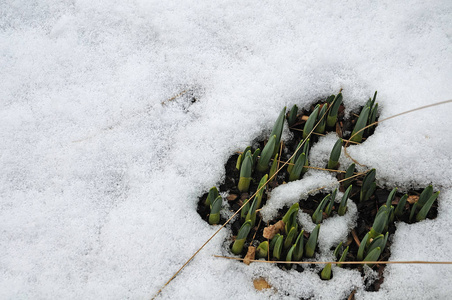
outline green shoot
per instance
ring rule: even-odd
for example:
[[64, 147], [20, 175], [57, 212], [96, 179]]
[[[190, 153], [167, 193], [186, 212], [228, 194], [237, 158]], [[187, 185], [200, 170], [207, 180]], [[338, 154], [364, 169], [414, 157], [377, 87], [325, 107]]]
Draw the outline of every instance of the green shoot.
[[439, 195], [440, 192], [438, 191], [429, 198], [428, 200], [423, 206], [419, 212], [416, 217], [416, 221], [421, 221], [425, 219], [432, 205], [436, 199]]
[[346, 212], [347, 208], [347, 203], [349, 195], [352, 189], [352, 185], [350, 185], [347, 189], [342, 198], [341, 202], [339, 206], [338, 211], [339, 216], [343, 216]]
[[223, 197], [219, 196], [213, 201], [213, 203], [211, 207], [211, 211], [209, 217], [209, 224], [214, 225], [219, 223], [220, 219], [220, 213], [222, 202], [222, 198]]
[[240, 177], [238, 185], [238, 188], [240, 192], [247, 192], [252, 178], [252, 169], [253, 163], [252, 159], [251, 150], [247, 150], [244, 160], [241, 167], [240, 173]]
[[342, 148], [342, 139], [338, 139], [333, 148], [330, 155], [327, 168], [330, 169], [336, 169], [338, 165], [341, 152]]
[[276, 139], [277, 139], [276, 135], [272, 135], [263, 149], [260, 157], [257, 164], [257, 169], [259, 172], [263, 172], [267, 170], [268, 169], [268, 165], [272, 157], [274, 156], [273, 151], [274, 148], [276, 143]]
[[363, 135], [364, 132], [360, 129], [362, 129], [367, 125], [370, 109], [367, 105], [366, 107], [364, 107], [360, 114], [356, 123], [353, 131], [352, 132], [350, 140], [354, 142], [361, 143]]
[[315, 109], [314, 110], [308, 118], [304, 126], [303, 133], [303, 139], [306, 139], [311, 131], [312, 131], [315, 125], [317, 119], [320, 106], [321, 105], [316, 105]]
[[311, 258], [314, 256], [315, 250], [317, 246], [317, 242], [320, 228], [320, 224], [318, 224], [311, 233], [309, 238], [306, 244], [305, 251], [306, 257]]
[[331, 105], [331, 109], [329, 111], [327, 119], [327, 126], [330, 128], [334, 127], [336, 125], [338, 113], [339, 108], [342, 102], [342, 95], [340, 92], [335, 98]]
[[245, 241], [251, 229], [251, 221], [248, 220], [243, 224], [239, 230], [238, 234], [234, 243], [232, 247], [232, 253], [236, 254], [237, 255], [241, 253], [242, 252]]
[[288, 116], [287, 121], [288, 121], [288, 125], [291, 126], [295, 124], [297, 116], [298, 110], [298, 108], [296, 104], [291, 108], [291, 109]]

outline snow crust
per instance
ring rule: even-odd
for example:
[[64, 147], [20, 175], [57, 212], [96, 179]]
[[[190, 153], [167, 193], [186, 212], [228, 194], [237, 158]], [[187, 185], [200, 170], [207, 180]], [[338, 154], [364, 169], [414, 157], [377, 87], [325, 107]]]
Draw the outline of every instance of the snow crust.
[[[5, 299], [139, 299], [152, 297], [185, 262], [218, 229], [203, 222], [196, 211], [198, 197], [224, 179], [224, 164], [234, 151], [241, 150], [257, 138], [266, 137], [283, 106], [305, 107], [342, 88], [347, 111], [354, 111], [377, 90], [382, 119], [410, 109], [451, 98], [452, 66], [452, 3], [448, 1], [378, 1], [353, 1], [337, 3], [326, 1], [263, 1], [256, 3], [245, 1], [204, 2], [198, 1], [22, 1], [0, 1], [0, 165], [0, 254], [0, 298]], [[231, 232], [224, 228], [163, 291], [159, 299], [238, 299], [285, 298], [344, 299], [356, 288], [356, 299], [447, 299], [452, 292], [452, 268], [446, 265], [389, 265], [385, 270], [385, 280], [379, 292], [365, 292], [363, 280], [358, 272], [333, 268], [334, 279], [322, 282], [315, 271], [283, 271], [271, 265], [253, 263], [249, 267], [239, 262], [216, 258], [211, 255], [225, 255], [224, 244]], [[438, 218], [410, 225], [398, 223], [389, 260], [451, 260], [452, 144], [452, 104], [419, 111], [383, 122], [363, 145], [349, 147], [350, 155], [366, 166], [376, 168], [378, 184], [402, 189], [424, 187], [431, 183], [440, 190]], [[287, 205], [297, 197], [286, 187], [274, 191], [275, 206]], [[346, 222], [330, 221], [338, 231], [332, 240], [320, 233], [323, 249], [342, 237]], [[313, 172], [293, 187], [330, 181], [327, 174]], [[255, 290], [251, 279], [263, 276], [274, 288], [261, 293]], [[335, 139], [328, 136], [315, 152], [324, 153]], [[324, 156], [312, 160], [323, 164]]]

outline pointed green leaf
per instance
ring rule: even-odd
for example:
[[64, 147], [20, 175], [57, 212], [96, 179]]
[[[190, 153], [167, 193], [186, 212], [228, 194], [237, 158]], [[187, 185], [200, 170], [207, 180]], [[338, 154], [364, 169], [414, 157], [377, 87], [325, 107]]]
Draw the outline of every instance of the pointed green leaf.
[[382, 234], [388, 222], [389, 216], [389, 211], [385, 210], [382, 213], [378, 214], [377, 214], [372, 227], [369, 233], [369, 237], [372, 238], [374, 238], [379, 235]]
[[369, 239], [369, 233], [367, 233], [362, 240], [359, 247], [357, 255], [357, 259], [358, 261], [362, 261], [364, 257], [364, 253], [366, 248], [367, 243]]
[[294, 104], [289, 113], [288, 118], [287, 118], [289, 126], [292, 126], [296, 121], [298, 110], [298, 108], [296, 104]]
[[394, 188], [389, 195], [387, 199], [386, 206], [389, 207], [390, 207], [393, 200], [397, 191], [397, 188]]
[[439, 195], [440, 192], [439, 191], [437, 192], [431, 196], [421, 209], [417, 215], [416, 217], [416, 221], [421, 221], [425, 219], [434, 202]]
[[289, 181], [291, 181], [298, 180], [300, 177], [303, 170], [305, 166], [306, 161], [306, 157], [305, 153], [302, 153], [298, 158], [295, 163], [289, 175]]
[[306, 257], [311, 258], [314, 256], [315, 250], [317, 246], [317, 242], [320, 228], [320, 224], [318, 225], [317, 225], [311, 233], [309, 238], [306, 244], [306, 248], [305, 251]]
[[321, 105], [316, 105], [315, 109], [314, 110], [308, 118], [304, 126], [303, 133], [303, 139], [306, 139], [313, 129], [316, 123], [320, 106]]
[[342, 102], [342, 95], [340, 92], [335, 98], [332, 104], [328, 114], [327, 121], [327, 126], [331, 128], [335, 126], [337, 121], [337, 117], [339, 108]]
[[368, 119], [370, 110], [369, 107], [364, 107], [359, 116], [351, 135], [350, 140], [354, 142], [361, 143], [363, 134], [363, 131], [361, 131], [367, 124]]
[[266, 186], [265, 186], [268, 179], [268, 175], [266, 173], [261, 179], [258, 186], [257, 192], [255, 197], [257, 200], [257, 205], [256, 209], [260, 208], [261, 207], [262, 199]]
[[245, 204], [242, 209], [241, 212], [241, 217], [243, 220], [246, 216], [250, 208], [250, 200], [249, 202], [247, 198], [244, 202]]
[[342, 139], [339, 138], [336, 142], [331, 152], [327, 168], [330, 169], [336, 169], [338, 165], [339, 160], [342, 148]]
[[258, 199], [255, 197], [246, 216], [245, 221], [251, 220], [251, 227], [254, 227], [256, 219], [256, 211], [257, 207]]
[[337, 187], [333, 192], [331, 196], [329, 202], [328, 200], [328, 205], [326, 207], [325, 212], [327, 216], [330, 216], [332, 211], [333, 205], [334, 207], [334, 202], [337, 192]]
[[340, 250], [341, 252], [343, 242], [340, 242], [338, 246], [335, 248], [334, 252], [334, 256], [337, 260], [340, 256]]
[[412, 221], [417, 209], [417, 202], [415, 202], [412, 207], [410, 213], [409, 221], [411, 222]]
[[[378, 261], [379, 258], [382, 250], [378, 247], [374, 249], [364, 258], [364, 261]], [[366, 264], [370, 267], [372, 267], [374, 265], [372, 264]]]
[[331, 272], [332, 274], [331, 270], [332, 264], [330, 263], [328, 263], [324, 268], [321, 273], [321, 275], [320, 275], [322, 280], [330, 280], [331, 278]]
[[[345, 250], [343, 252], [339, 260], [339, 262], [341, 262], [345, 261], [349, 248], [349, 246], [347, 246]], [[342, 264], [337, 264], [338, 267], [342, 267]]]
[[[286, 256], [286, 260], [287, 262], [291, 262], [292, 261], [293, 253], [295, 249], [296, 245], [292, 245]], [[286, 268], [291, 268], [291, 265], [293, 264], [287, 263], [286, 264]]]
[[275, 123], [271, 133], [270, 136], [271, 136], [275, 135], [276, 137], [274, 148], [274, 149], [271, 154], [270, 157], [273, 157], [278, 151], [279, 146], [282, 133], [284, 124], [286, 108], [285, 106], [280, 113]]
[[241, 153], [238, 157], [236, 164], [236, 169], [239, 170], [240, 170], [240, 168], [242, 161], [242, 155]]
[[421, 193], [417, 202], [418, 206], [418, 208], [422, 208], [427, 201], [428, 201], [433, 194], [433, 189], [432, 185], [429, 185], [428, 187], [424, 189], [422, 193]]
[[317, 127], [315, 128], [314, 132], [323, 134], [325, 132], [327, 115], [325, 114], [327, 110], [327, 104], [324, 104], [321, 109], [318, 115], [318, 120], [317, 120], [319, 123]]
[[277, 135], [272, 135], [267, 143], [264, 147], [261, 153], [260, 159], [258, 160], [257, 169], [259, 172], [263, 172], [267, 170], [268, 169], [268, 165], [270, 161], [274, 154], [273, 155], [273, 150], [275, 146], [277, 137], [275, 136]]
[[208, 195], [206, 199], [205, 204], [210, 206], [211, 204], [219, 195], [218, 189], [214, 186], [209, 190]]
[[276, 172], [278, 167], [278, 152], [277, 155], [276, 153], [272, 162], [268, 176], [270, 177], [268, 178], [272, 178], [273, 176]]
[[220, 213], [222, 202], [222, 198], [223, 197], [219, 196], [213, 201], [213, 203], [211, 207], [211, 211], [209, 217], [209, 224], [214, 225], [214, 224], [218, 224], [220, 220]]
[[278, 233], [271, 239], [270, 244], [270, 248], [268, 249], [273, 250], [277, 240], [278, 240], [279, 236], [282, 236]]
[[344, 180], [343, 184], [345, 189], [349, 187], [354, 180], [355, 179], [350, 177], [354, 176], [355, 168], [355, 164], [353, 163], [347, 168], [345, 178], [343, 178], [347, 180]]
[[295, 261], [299, 261], [302, 258], [304, 250], [304, 238], [303, 233], [304, 235], [304, 230], [302, 230], [298, 236], [295, 242], [295, 247], [293, 255]]
[[287, 248], [291, 247], [297, 236], [298, 232], [296, 227], [292, 227], [287, 235], [287, 236], [284, 242], [284, 250], [289, 249]]
[[282, 219], [282, 220], [285, 224], [289, 222], [289, 218], [290, 218], [292, 214], [297, 213], [298, 213], [299, 208], [299, 204], [298, 202], [294, 204], [289, 208], [289, 209]]
[[405, 194], [399, 201], [399, 202], [396, 207], [395, 211], [395, 215], [399, 217], [402, 216], [406, 203], [408, 196], [408, 194]]
[[238, 188], [240, 192], [244, 192], [248, 191], [251, 180], [253, 162], [252, 159], [251, 151], [249, 149], [246, 153], [244, 160], [241, 167], [240, 173], [240, 177], [239, 181]]
[[280, 260], [281, 255], [283, 246], [283, 242], [284, 236], [282, 235], [280, 235], [276, 241], [275, 246], [274, 244], [273, 254], [273, 258], [277, 259], [275, 260]]
[[268, 241], [264, 241], [260, 243], [256, 250], [256, 256], [259, 258], [266, 258], [268, 257], [269, 245]]
[[350, 185], [347, 189], [343, 196], [340, 204], [338, 209], [338, 213], [341, 217], [342, 216], [346, 213], [347, 207], [347, 203], [349, 195], [352, 189], [352, 185]]
[[256, 164], [258, 160], [258, 158], [261, 152], [262, 151], [258, 148], [253, 154], [252, 158], [253, 160], [253, 169]]

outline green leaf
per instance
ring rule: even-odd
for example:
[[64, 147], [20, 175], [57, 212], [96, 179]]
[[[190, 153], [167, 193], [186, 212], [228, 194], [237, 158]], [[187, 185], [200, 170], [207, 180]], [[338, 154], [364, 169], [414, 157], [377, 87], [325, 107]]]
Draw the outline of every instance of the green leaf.
[[337, 260], [339, 258], [340, 254], [341, 253], [339, 253], [342, 248], [342, 246], [343, 242], [340, 242], [338, 246], [335, 248], [334, 252], [334, 256]]
[[[375, 169], [371, 169], [364, 177], [360, 193], [360, 201], [364, 201], [368, 200], [375, 189], [376, 187], [375, 181], [376, 171]], [[369, 191], [371, 191], [370, 195], [369, 196]]]
[[[345, 261], [349, 248], [349, 246], [347, 246], [345, 250], [343, 252], [339, 260], [339, 262], [341, 262]], [[342, 264], [337, 264], [338, 267], [342, 267]]]
[[408, 196], [408, 194], [405, 194], [399, 201], [399, 202], [396, 207], [395, 211], [395, 215], [399, 217], [402, 216], [406, 203]]
[[292, 126], [296, 121], [298, 110], [298, 108], [296, 104], [294, 104], [289, 113], [288, 118], [287, 118], [289, 126]]
[[240, 172], [240, 177], [239, 181], [238, 188], [240, 192], [244, 192], [248, 191], [251, 180], [253, 162], [252, 159], [251, 151], [249, 149], [246, 153], [245, 158], [242, 164]]
[[303, 139], [306, 139], [313, 129], [315, 125], [317, 119], [320, 106], [321, 105], [316, 105], [315, 109], [314, 110], [308, 118], [304, 126], [303, 133]]
[[242, 155], [241, 153], [238, 157], [236, 164], [236, 169], [239, 170], [240, 170], [240, 168], [242, 161]]
[[298, 230], [298, 224], [296, 218], [297, 220], [297, 213], [292, 213], [289, 218], [287, 223], [285, 223], [285, 231], [287, 235], [293, 227], [294, 228], [297, 230]]
[[332, 264], [330, 263], [328, 263], [324, 268], [321, 273], [321, 275], [320, 275], [322, 280], [329, 280], [331, 279], [331, 275], [332, 271], [331, 270]]
[[214, 225], [214, 224], [218, 224], [220, 220], [220, 215], [219, 213], [221, 209], [222, 202], [222, 198], [223, 197], [219, 196], [213, 201], [213, 203], [211, 207], [211, 211], [209, 217], [209, 224]]
[[280, 113], [275, 123], [271, 133], [270, 136], [271, 136], [275, 135], [276, 137], [274, 149], [271, 154], [270, 157], [273, 157], [278, 151], [279, 146], [282, 133], [284, 124], [286, 108], [285, 106]]
[[261, 152], [262, 151], [258, 148], [253, 154], [252, 158], [253, 160], [253, 169], [256, 164], [258, 160], [258, 158]]
[[331, 108], [329, 111], [327, 119], [327, 126], [331, 128], [335, 126], [337, 121], [337, 117], [339, 108], [342, 102], [342, 95], [340, 92], [335, 98], [332, 104], [331, 103]]
[[295, 261], [299, 261], [302, 258], [304, 249], [304, 238], [303, 233], [304, 235], [304, 230], [302, 230], [298, 236], [295, 242], [295, 247], [293, 255]]
[[256, 219], [256, 211], [257, 207], [258, 199], [255, 197], [246, 216], [245, 221], [251, 220], [251, 227], [254, 227]]
[[412, 207], [410, 213], [409, 221], [411, 222], [416, 212], [417, 208], [417, 202], [415, 202]]
[[266, 173], [261, 179], [258, 186], [257, 192], [255, 197], [257, 200], [257, 205], [256, 209], [260, 208], [261, 206], [262, 199], [266, 186], [265, 186], [268, 179], [268, 175]]
[[295, 163], [295, 164], [289, 174], [289, 181], [299, 180], [297, 179], [299, 179], [304, 168], [306, 163], [306, 157], [305, 153], [302, 153], [298, 158]]
[[275, 260], [280, 260], [283, 245], [283, 241], [284, 237], [283, 235], [279, 235], [274, 246], [273, 253], [273, 258], [277, 259]]
[[299, 208], [299, 204], [298, 202], [294, 204], [293, 204], [289, 209], [282, 219], [282, 221], [286, 224], [288, 223], [290, 218], [292, 214], [297, 213], [298, 213]]
[[292, 227], [287, 235], [287, 236], [284, 242], [284, 250], [289, 249], [287, 248], [291, 247], [297, 236], [298, 232], [296, 227]]
[[250, 208], [250, 200], [249, 202], [247, 198], [244, 202], [245, 204], [242, 209], [241, 212], [241, 217], [243, 220], [246, 216]]
[[422, 193], [421, 193], [417, 202], [419, 208], [422, 208], [426, 202], [430, 199], [433, 194], [433, 189], [432, 185], [429, 185], [428, 187], [424, 189]]
[[214, 186], [209, 190], [208, 195], [206, 199], [205, 204], [210, 206], [211, 204], [219, 195], [218, 189]]
[[397, 191], [397, 188], [394, 188], [390, 193], [387, 199], [386, 206], [389, 207], [390, 207], [393, 200]]
[[336, 169], [338, 165], [339, 159], [341, 153], [342, 147], [342, 139], [339, 138], [333, 147], [333, 148], [330, 155], [327, 168], [330, 169]]
[[332, 95], [330, 96], [326, 99], [326, 103], [327, 103], [329, 107], [335, 98], [335, 95]]
[[326, 205], [331, 198], [331, 195], [329, 194], [326, 196], [325, 196], [319, 204], [312, 216], [312, 221], [317, 224], [321, 223], [323, 216], [323, 211]]
[[[379, 258], [382, 250], [378, 247], [374, 249], [364, 258], [364, 261], [378, 261]], [[366, 264], [370, 267], [372, 267], [374, 265], [372, 264]]]
[[314, 132], [323, 134], [325, 131], [327, 115], [325, 113], [327, 109], [327, 104], [324, 104], [321, 109], [318, 115], [318, 120], [317, 120], [319, 123], [317, 127], [315, 128]]
[[261, 153], [260, 159], [258, 160], [257, 169], [259, 172], [263, 172], [267, 170], [268, 169], [268, 165], [272, 157], [274, 156], [273, 151], [274, 148], [276, 143], [276, 139], [277, 139], [276, 135], [272, 135], [267, 143], [264, 147]]
[[[343, 183], [345, 189], [348, 188], [355, 179], [356, 178], [349, 178], [353, 176], [354, 176], [355, 168], [355, 164], [353, 163], [347, 168], [345, 177]], [[350, 179], [347, 179], [348, 178]]]
[[341, 202], [339, 206], [338, 211], [339, 216], [343, 216], [346, 212], [347, 208], [347, 200], [348, 202], [349, 195], [352, 189], [352, 185], [350, 185], [347, 189], [342, 198]]
[[374, 238], [379, 235], [382, 234], [388, 222], [389, 218], [389, 210], [385, 210], [381, 212], [383, 213], [377, 214], [372, 227], [369, 233], [369, 238]]
[[357, 255], [357, 259], [358, 261], [362, 261], [364, 257], [364, 253], [366, 248], [367, 243], [369, 239], [369, 233], [367, 233], [362, 240], [359, 247]]
[[272, 178], [275, 173], [276, 173], [278, 165], [278, 152], [277, 155], [276, 153], [272, 162], [268, 176], [271, 178]]
[[258, 258], [266, 258], [268, 257], [269, 245], [268, 241], [264, 241], [260, 243], [256, 250], [256, 254]]
[[350, 140], [354, 142], [361, 143], [363, 134], [365, 132], [361, 131], [367, 124], [368, 119], [370, 110], [369, 107], [364, 107], [360, 114], [360, 115], [356, 123], [353, 131], [352, 132]]
[[434, 202], [439, 195], [440, 192], [439, 191], [437, 192], [431, 196], [421, 209], [417, 215], [416, 217], [416, 221], [421, 221], [425, 219]]
[[334, 205], [335, 198], [337, 193], [337, 187], [333, 192], [331, 196], [327, 206], [326, 207], [325, 212], [327, 216], [330, 216], [332, 211], [332, 209]]
[[270, 244], [270, 248], [268, 249], [273, 250], [277, 240], [278, 240], [279, 236], [282, 236], [278, 233], [271, 239]]
[[238, 234], [236, 239], [246, 239], [252, 227], [251, 225], [251, 221], [245, 221], [245, 222], [241, 227], [239, 230]]
[[[382, 234], [380, 234], [373, 239], [368, 248], [367, 251], [369, 253], [374, 249], [378, 247], [379, 247], [382, 251], [385, 245], [385, 236]], [[385, 234], [388, 235], [388, 233]]]
[[[292, 261], [293, 253], [295, 249], [296, 245], [292, 245], [286, 256], [286, 260], [287, 262], [291, 262]], [[286, 268], [291, 268], [291, 265], [293, 264], [287, 263], [286, 264]]]
[[315, 250], [317, 246], [317, 242], [320, 228], [320, 224], [318, 224], [311, 233], [309, 238], [306, 244], [306, 248], [305, 251], [306, 257], [311, 258], [314, 256]]

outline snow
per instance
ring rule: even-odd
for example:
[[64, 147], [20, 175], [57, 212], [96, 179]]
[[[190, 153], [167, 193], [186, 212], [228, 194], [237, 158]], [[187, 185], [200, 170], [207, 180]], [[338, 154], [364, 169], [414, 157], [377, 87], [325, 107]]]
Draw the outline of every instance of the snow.
[[[427, 2], [423, 1], [377, 2], [350, 1], [333, 4], [327, 1], [264, 1], [257, 4], [245, 1], [202, 2], [198, 1], [17, 1], [0, 1], [0, 165], [0, 229], [0, 299], [32, 298], [97, 299], [151, 298], [218, 228], [203, 222], [196, 211], [198, 197], [224, 179], [224, 164], [230, 155], [269, 133], [281, 109], [296, 104], [303, 108], [342, 88], [348, 112], [358, 108], [377, 90], [381, 119], [410, 109], [451, 98], [452, 66], [452, 3], [448, 1]], [[334, 268], [334, 278], [328, 282], [321, 281], [315, 271], [286, 272], [267, 264], [244, 264], [211, 256], [229, 254], [223, 249], [231, 232], [224, 228], [162, 292], [161, 299], [256, 298], [310, 297], [326, 299], [343, 299], [356, 289], [356, 299], [445, 299], [452, 293], [452, 269], [447, 265], [390, 265], [385, 270], [385, 280], [379, 292], [365, 293], [363, 279], [356, 271]], [[419, 111], [383, 122], [364, 144], [349, 147], [349, 154], [361, 163], [377, 169], [378, 184], [402, 189], [424, 187], [431, 183], [440, 190], [438, 218], [410, 225], [398, 223], [389, 260], [428, 260], [451, 261], [450, 223], [452, 195], [452, 107], [451, 103]], [[300, 186], [328, 181], [328, 174], [311, 171], [307, 178], [289, 185]], [[264, 293], [253, 289], [252, 278], [265, 277], [274, 288]], [[294, 201], [294, 192], [286, 198], [274, 191], [275, 207]], [[324, 143], [317, 146], [320, 154], [335, 138], [327, 137]], [[190, 103], [190, 94], [197, 96], [198, 102]], [[185, 95], [169, 100], [184, 91]]]

